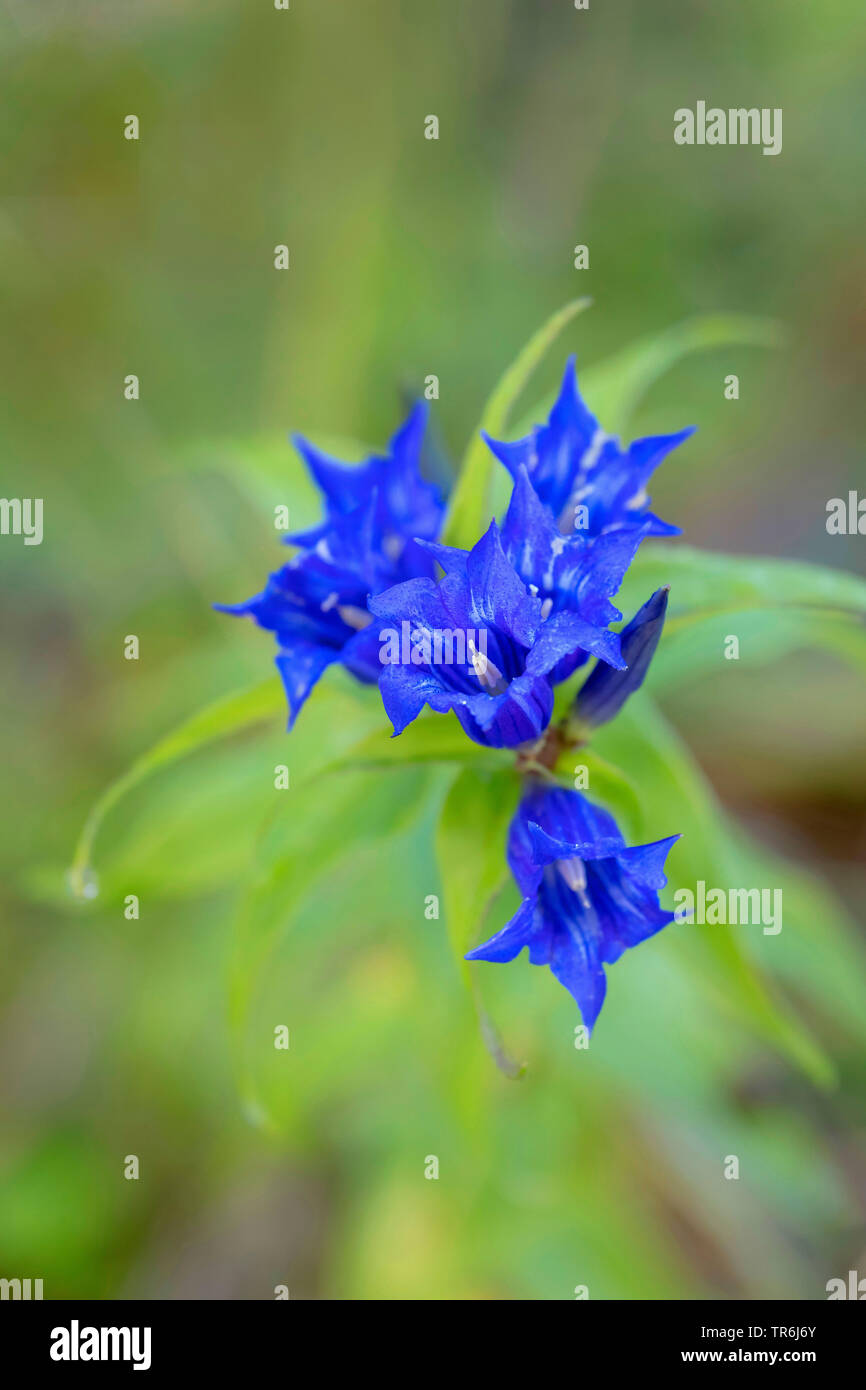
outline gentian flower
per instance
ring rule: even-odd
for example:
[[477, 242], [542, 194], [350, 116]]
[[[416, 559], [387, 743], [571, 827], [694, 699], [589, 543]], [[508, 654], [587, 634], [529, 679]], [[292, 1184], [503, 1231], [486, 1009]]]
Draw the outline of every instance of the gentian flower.
[[379, 631], [366, 604], [369, 596], [405, 580], [435, 573], [435, 560], [422, 543], [437, 534], [445, 506], [436, 486], [421, 478], [418, 462], [426, 420], [426, 405], [418, 403], [392, 439], [386, 456], [374, 456], [354, 468], [329, 458], [302, 439], [296, 441], [325, 500], [326, 515], [321, 524], [287, 539], [305, 549], [269, 577], [264, 591], [238, 605], [215, 605], [220, 612], [250, 616], [262, 627], [275, 633], [279, 647], [276, 662], [288, 696], [291, 728], [312, 688], [330, 663], [341, 662], [360, 682], [375, 683], [379, 674]]
[[662, 521], [651, 512], [646, 488], [652, 472], [672, 450], [693, 433], [692, 427], [673, 434], [640, 438], [623, 450], [618, 440], [605, 434], [580, 397], [572, 357], [568, 360], [560, 392], [545, 425], [536, 426], [526, 438], [508, 443], [483, 436], [495, 455], [517, 480], [520, 467], [525, 465], [536, 493], [553, 516], [561, 533], [570, 535], [576, 528], [594, 536], [614, 528], [646, 522], [648, 535], [678, 534], [678, 528]]
[[627, 670], [615, 672], [608, 666], [599, 662], [586, 679], [574, 702], [574, 717], [576, 722], [589, 729], [609, 721], [616, 715], [630, 695], [642, 684], [661, 635], [667, 609], [668, 588], [661, 588], [642, 606], [620, 634], [622, 656], [627, 663]]
[[[415, 538], [431, 540], [437, 536], [443, 519], [444, 501], [438, 488], [420, 475], [419, 463], [427, 421], [428, 408], [426, 402], [416, 402], [402, 426], [392, 436], [385, 456], [374, 455], [357, 465], [348, 465], [325, 454], [299, 435], [294, 436], [294, 441], [324, 499], [326, 512], [321, 524], [287, 538], [292, 543], [309, 547], [325, 536], [333, 522], [354, 512], [375, 496], [374, 528], [376, 546], [391, 563], [401, 563], [405, 549], [413, 551]], [[420, 572], [429, 572], [429, 563], [425, 562]]]
[[[617, 667], [622, 665], [618, 637], [571, 610], [544, 616], [542, 599], [530, 591], [504, 553], [499, 527], [493, 521], [484, 537], [468, 552], [433, 545], [426, 548], [441, 561], [447, 573], [438, 584], [428, 577], [409, 580], [371, 598], [368, 606], [378, 620], [393, 632], [405, 624], [423, 641], [414, 645], [411, 659], [383, 661], [379, 684], [385, 708], [397, 735], [415, 718], [426, 703], [437, 712], [453, 710], [467, 734], [477, 742], [495, 747], [514, 747], [537, 738], [549, 722], [554, 702], [550, 674], [562, 660], [589, 653]], [[436, 660], [436, 636], [448, 635], [447, 660]]]
[[514, 916], [495, 936], [467, 954], [466, 959], [508, 962], [528, 946], [530, 964], [546, 965], [572, 995], [590, 1032], [598, 1017], [606, 992], [605, 964], [615, 963], [626, 950], [649, 938], [674, 919], [674, 914], [659, 907], [658, 892], [667, 883], [663, 868], [669, 850], [679, 836], [628, 849], [611, 815], [572, 790], [535, 784], [527, 788], [509, 829], [508, 862], [524, 901]]

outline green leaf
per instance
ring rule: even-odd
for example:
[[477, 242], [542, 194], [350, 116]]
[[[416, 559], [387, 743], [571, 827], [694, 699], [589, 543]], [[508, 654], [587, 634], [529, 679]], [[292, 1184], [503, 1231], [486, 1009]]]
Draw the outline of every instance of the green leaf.
[[[607, 433], [620, 434], [626, 430], [632, 414], [649, 390], [662, 375], [693, 352], [734, 345], [772, 347], [783, 342], [782, 330], [775, 321], [741, 314], [714, 314], [691, 319], [671, 327], [658, 334], [648, 335], [612, 357], [580, 371], [581, 394]], [[513, 437], [521, 437], [546, 417], [555, 398], [555, 392], [550, 392], [516, 426]]]
[[448, 933], [465, 982], [472, 995], [484, 1043], [499, 1068], [511, 1078], [520, 1076], [525, 1068], [507, 1057], [495, 1027], [481, 1003], [480, 990], [464, 954], [480, 939], [481, 930], [491, 903], [510, 878], [506, 858], [507, 831], [520, 795], [520, 781], [513, 769], [486, 772], [467, 769], [458, 774], [445, 801], [436, 834], [436, 853], [442, 885]]
[[811, 1016], [821, 1012], [827, 1032], [832, 1035], [844, 1028], [861, 1052], [866, 1038], [866, 1017], [862, 1004], [862, 983], [866, 961], [858, 929], [827, 883], [798, 864], [791, 863], [733, 825], [726, 835], [726, 850], [739, 884], [771, 884], [781, 889], [784, 903], [783, 928], [778, 937], [761, 935], [756, 943], [766, 969], [776, 963], [776, 971], [808, 1005]]
[[643, 545], [632, 565], [616, 602], [628, 619], [659, 586], [670, 585], [668, 614], [661, 642], [648, 675], [647, 687], [656, 693], [719, 668], [726, 638], [733, 631], [740, 641], [740, 660], [754, 664], [775, 660], [791, 651], [814, 648], [832, 651], [857, 670], [866, 670], [866, 582], [854, 575], [805, 562], [715, 554], [671, 543]]
[[495, 437], [504, 433], [512, 407], [551, 344], [573, 318], [590, 305], [590, 299], [583, 298], [572, 301], [559, 310], [536, 332], [501, 378], [486, 404], [478, 428], [474, 433], [467, 448], [445, 522], [443, 538], [447, 544], [468, 549], [480, 538], [489, 521], [489, 487], [494, 457], [478, 431], [483, 430]]
[[672, 633], [705, 616], [759, 608], [811, 608], [866, 615], [866, 581], [849, 573], [805, 562], [704, 552], [682, 544], [668, 542], [643, 544], [631, 566], [617, 603], [628, 616], [656, 589], [668, 584], [671, 588], [665, 634]]
[[[92, 856], [96, 837], [108, 813], [130, 792], [155, 773], [213, 743], [269, 721], [286, 721], [285, 696], [279, 679], [275, 677], [221, 698], [188, 718], [135, 761], [129, 769], [106, 789], [90, 811], [78, 840], [69, 874], [69, 885], [76, 897], [92, 897]], [[364, 691], [347, 680], [344, 684], [321, 684], [305, 712], [306, 733], [300, 742], [290, 741], [292, 765], [298, 764], [302, 773], [322, 765], [363, 728], [380, 717], [380, 709], [365, 710], [360, 701]]]
[[278, 679], [274, 677], [252, 687], [223, 697], [187, 719], [135, 761], [127, 771], [107, 788], [90, 811], [78, 840], [69, 874], [71, 889], [76, 896], [88, 897], [88, 882], [95, 839], [108, 812], [130, 791], [158, 770], [221, 738], [277, 716], [284, 707], [285, 699]]
[[442, 882], [449, 936], [459, 960], [475, 942], [491, 898], [508, 878], [505, 853], [508, 827], [519, 799], [520, 781], [513, 769], [485, 773], [464, 769], [454, 780], [443, 807], [436, 835], [437, 856]]
[[[737, 613], [694, 615], [694, 620], [663, 637], [648, 674], [646, 688], [653, 693], [660, 694], [677, 686], [686, 685], [710, 674], [725, 679], [735, 679], [737, 671], [757, 668], [796, 652], [818, 651], [835, 655], [862, 675], [866, 673], [866, 628], [861, 620], [850, 615], [811, 609], [777, 609], [744, 610]], [[738, 661], [725, 660], [727, 638], [736, 635], [739, 645]]]
[[357, 853], [358, 846], [396, 832], [421, 813], [425, 802], [426, 774], [410, 767], [390, 778], [380, 778], [368, 772], [348, 770], [338, 777], [318, 778], [305, 787], [299, 806], [278, 807], [263, 826], [236, 913], [229, 967], [229, 1017], [240, 1089], [249, 1115], [259, 1123], [268, 1123], [257, 1096], [246, 1046], [246, 1032], [256, 982], [300, 902], [318, 880], [345, 855]]

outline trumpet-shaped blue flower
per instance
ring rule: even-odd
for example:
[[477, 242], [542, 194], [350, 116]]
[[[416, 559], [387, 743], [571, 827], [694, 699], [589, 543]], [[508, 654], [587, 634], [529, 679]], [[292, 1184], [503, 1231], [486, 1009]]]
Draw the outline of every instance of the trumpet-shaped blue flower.
[[546, 965], [574, 997], [587, 1030], [593, 1029], [607, 991], [604, 965], [616, 962], [625, 950], [642, 942], [673, 920], [675, 915], [659, 907], [658, 892], [666, 883], [663, 864], [678, 835], [646, 845], [627, 848], [612, 816], [574, 791], [533, 784], [524, 794], [509, 830], [508, 862], [524, 901], [503, 929], [465, 958], [507, 963], [528, 946], [530, 964]]
[[627, 663], [627, 669], [615, 672], [599, 662], [585, 681], [574, 702], [574, 712], [577, 720], [590, 729], [610, 720], [616, 715], [630, 695], [642, 684], [661, 635], [667, 609], [668, 589], [663, 588], [656, 591], [634, 616], [620, 634], [622, 655]]
[[[418, 577], [371, 597], [369, 607], [378, 620], [393, 631], [405, 623], [422, 642], [414, 644], [412, 660], [390, 660], [383, 665], [379, 683], [385, 708], [398, 735], [426, 704], [439, 713], [453, 709], [467, 734], [482, 745], [514, 747], [536, 739], [548, 724], [553, 706], [552, 672], [561, 661], [591, 654], [614, 666], [622, 666], [618, 637], [574, 610], [545, 614], [542, 599], [530, 591], [506, 556], [495, 521], [470, 552], [430, 546], [447, 571], [440, 582]], [[440, 652], [447, 635], [446, 659], [436, 659], [437, 635]]]
[[536, 426], [526, 438], [512, 442], [497, 441], [485, 435], [486, 443], [517, 480], [520, 467], [525, 465], [537, 495], [552, 514], [561, 533], [569, 534], [576, 529], [595, 535], [613, 528], [645, 523], [649, 535], [678, 534], [678, 528], [660, 520], [650, 510], [646, 487], [653, 472], [669, 453], [693, 433], [691, 427], [674, 434], [645, 437], [623, 449], [618, 440], [606, 435], [579, 395], [573, 357], [568, 360], [560, 392], [545, 425]]
[[434, 575], [435, 561], [422, 542], [436, 535], [443, 515], [443, 502], [436, 487], [422, 478], [418, 466], [426, 419], [426, 406], [418, 404], [391, 440], [387, 456], [373, 457], [355, 468], [329, 458], [302, 439], [296, 441], [324, 498], [326, 513], [322, 523], [288, 540], [305, 548], [270, 576], [263, 591], [238, 605], [216, 605], [219, 611], [252, 617], [260, 626], [275, 633], [279, 648], [276, 660], [290, 703], [290, 728], [316, 682], [331, 663], [340, 662], [359, 680], [372, 684], [379, 676], [379, 630], [366, 605], [370, 595], [409, 579]]

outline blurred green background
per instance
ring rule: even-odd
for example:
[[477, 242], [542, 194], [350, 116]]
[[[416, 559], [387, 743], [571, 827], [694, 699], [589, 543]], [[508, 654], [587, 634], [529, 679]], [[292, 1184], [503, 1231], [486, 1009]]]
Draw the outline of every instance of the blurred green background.
[[[863, 538], [827, 535], [824, 505], [862, 480], [862, 376], [866, 323], [862, 146], [866, 17], [854, 0], [714, 6], [659, 0], [574, 9], [569, 0], [295, 0], [285, 14], [265, 0], [5, 0], [0, 6], [0, 244], [3, 495], [45, 498], [44, 544], [4, 536], [2, 901], [0, 1275], [44, 1278], [46, 1297], [269, 1298], [280, 1283], [296, 1298], [568, 1299], [583, 1284], [594, 1298], [823, 1298], [827, 1279], [866, 1265], [866, 995], [861, 904], [866, 730], [861, 677], [836, 654], [756, 634], [737, 663], [683, 662], [656, 695], [740, 827], [737, 852], [783, 856], [787, 927], [777, 939], [738, 930], [835, 1064], [839, 1084], [823, 1091], [712, 1000], [712, 982], [673, 929], [617, 965], [590, 1053], [574, 1050], [575, 1007], [549, 975], [522, 962], [478, 976], [510, 1052], [528, 1065], [520, 1082], [501, 1075], [484, 1049], [441, 920], [424, 919], [424, 897], [441, 891], [431, 847], [445, 773], [350, 774], [336, 792], [309, 773], [384, 717], [335, 676], [287, 740], [281, 718], [164, 771], [114, 810], [96, 847], [99, 897], [78, 904], [63, 883], [78, 831], [96, 796], [144, 750], [197, 707], [269, 673], [270, 639], [208, 606], [249, 596], [281, 558], [271, 518], [278, 502], [302, 525], [315, 511], [286, 432], [381, 445], [426, 374], [439, 375], [438, 450], [457, 459], [500, 372], [545, 316], [578, 293], [595, 299], [546, 361], [537, 390], [552, 386], [568, 349], [583, 368], [696, 314], [744, 311], [781, 320], [788, 333], [783, 349], [731, 345], [692, 355], [659, 380], [633, 420], [635, 434], [697, 423], [699, 434], [664, 465], [653, 501], [694, 546], [863, 569]], [[287, 855], [285, 897], [275, 896], [277, 950], [254, 979], [246, 1045], [256, 1082], [242, 1103], [226, 1003], [238, 931], [264, 823]], [[784, 108], [784, 152], [674, 146], [673, 110], [696, 103]], [[663, 787], [660, 769], [652, 838], [690, 828], [694, 810]], [[305, 871], [342, 796], [344, 827], [319, 878]], [[273, 765], [288, 762], [295, 791], [274, 792]], [[140, 1156], [140, 1181], [123, 1180], [124, 1155]], [[290, 1027], [291, 1050], [274, 1052], [273, 1027]], [[141, 895], [140, 920], [124, 920], [125, 894]], [[126, 114], [140, 116], [140, 141], [122, 139]], [[274, 271], [273, 246], [285, 242], [292, 269]], [[122, 659], [127, 633], [140, 636], [140, 661]], [[141, 400], [123, 400], [126, 374], [140, 376]], [[740, 1156], [740, 1181], [723, 1180], [725, 1155]], [[573, 269], [574, 244], [589, 244], [590, 269]], [[723, 399], [726, 374], [740, 375], [740, 400]], [[440, 117], [439, 142], [422, 138], [429, 113]], [[425, 1156], [439, 1156], [440, 1180], [424, 1180]]]

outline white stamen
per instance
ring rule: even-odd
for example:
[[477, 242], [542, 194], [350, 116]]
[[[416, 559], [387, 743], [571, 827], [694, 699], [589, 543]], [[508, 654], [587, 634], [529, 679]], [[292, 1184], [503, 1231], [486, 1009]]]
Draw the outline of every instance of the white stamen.
[[574, 857], [568, 860], [556, 860], [558, 871], [570, 889], [577, 894], [582, 906], [590, 908], [590, 901], [586, 889], [587, 881], [584, 861], [578, 857]]
[[471, 660], [475, 674], [483, 688], [491, 695], [503, 694], [509, 687], [501, 672], [485, 653], [480, 652], [476, 647], [473, 639], [469, 636], [468, 644]]
[[390, 560], [395, 561], [399, 559], [402, 554], [405, 547], [405, 539], [401, 536], [395, 533], [388, 533], [383, 540], [383, 549], [386, 555]]
[[320, 610], [323, 612], [328, 612], [338, 603], [339, 595], [337, 591], [332, 591], [320, 605]]
[[372, 620], [372, 614], [354, 605], [338, 605], [337, 612], [342, 621], [351, 627], [359, 631], [364, 629]]
[[585, 493], [586, 476], [598, 463], [603, 447], [612, 437], [606, 434], [602, 429], [598, 428], [580, 461], [572, 490], [567, 501], [558, 518], [557, 524], [562, 534], [569, 535], [575, 530], [575, 507]]
[[582, 469], [586, 473], [596, 466], [603, 447], [610, 437], [603, 429], [598, 428], [582, 460]]
[[566, 543], [566, 539], [564, 535], [559, 535], [552, 538], [549, 556], [549, 563], [546, 571], [543, 577], [543, 583], [548, 590], [553, 590], [555, 587], [555, 577], [554, 572], [556, 559], [563, 553]]
[[541, 609], [541, 620], [543, 621], [547, 619], [551, 612], [553, 607], [553, 597], [548, 597], [543, 601]]

